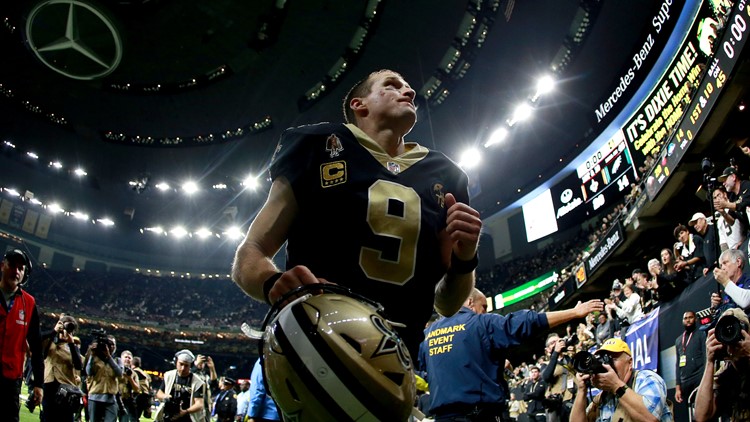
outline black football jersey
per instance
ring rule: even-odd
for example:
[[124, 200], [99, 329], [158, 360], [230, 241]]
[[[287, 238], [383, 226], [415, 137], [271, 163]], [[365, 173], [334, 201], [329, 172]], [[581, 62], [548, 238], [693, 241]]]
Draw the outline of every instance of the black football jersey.
[[438, 233], [446, 227], [445, 193], [453, 193], [459, 202], [468, 203], [468, 178], [460, 168], [443, 154], [408, 142], [407, 152], [398, 157], [390, 157], [373, 141], [353, 125], [323, 123], [287, 130], [282, 136], [270, 168], [272, 179], [284, 175], [291, 184], [300, 211], [289, 232], [287, 246], [287, 268], [304, 264], [318, 277], [345, 286], [362, 295], [382, 304], [389, 319], [407, 325], [407, 330], [400, 330], [413, 357], [422, 337], [422, 331], [432, 312], [435, 286], [447, 271], [442, 262]]

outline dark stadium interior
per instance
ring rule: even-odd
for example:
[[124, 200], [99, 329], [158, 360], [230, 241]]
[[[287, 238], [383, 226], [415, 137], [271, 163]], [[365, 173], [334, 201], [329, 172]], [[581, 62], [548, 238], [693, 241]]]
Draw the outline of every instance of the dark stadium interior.
[[[419, 121], [409, 137], [456, 160], [464, 148], [483, 145], [498, 122], [509, 114], [517, 102], [532, 94], [536, 76], [556, 67], [558, 82], [554, 93], [538, 102], [533, 119], [514, 128], [506, 142], [483, 151], [483, 166], [475, 173], [482, 190], [471, 202], [486, 217], [505, 210], [567, 166], [604, 130], [593, 112], [621, 75], [661, 3], [646, 1], [547, 0], [534, 2], [509, 0], [448, 2], [392, 0], [353, 2], [314, 0], [297, 2], [269, 1], [85, 0], [106, 12], [122, 37], [122, 61], [108, 76], [81, 81], [55, 72], [37, 59], [23, 33], [29, 14], [41, 0], [0, 4], [0, 140], [13, 142], [15, 150], [0, 144], [0, 188], [12, 188], [45, 200], [63, 202], [67, 210], [87, 210], [87, 222], [56, 215], [43, 239], [17, 224], [0, 224], [0, 245], [10, 246], [22, 239], [36, 258], [42, 245], [69, 254], [36, 271], [29, 288], [49, 312], [79, 311], [115, 331], [113, 324], [132, 325], [134, 334], [149, 324], [182, 338], [207, 341], [203, 347], [231, 360], [232, 353], [254, 356], [256, 343], [242, 339], [237, 330], [242, 321], [258, 323], [267, 307], [250, 302], [227, 278], [238, 241], [219, 234], [232, 224], [246, 230], [269, 190], [266, 170], [281, 132], [288, 127], [324, 121], [342, 121], [340, 102], [348, 87], [374, 70], [386, 67], [400, 72], [418, 93]], [[662, 247], [673, 243], [672, 230], [696, 211], [709, 212], [709, 204], [696, 192], [704, 179], [700, 161], [707, 156], [714, 162], [714, 177], [734, 158], [741, 170], [750, 168], [750, 159], [736, 147], [747, 140], [750, 118], [736, 107], [745, 101], [750, 74], [745, 52], [699, 135], [657, 198], [640, 209], [637, 226], [627, 224], [625, 242], [566, 304], [571, 307], [576, 300], [607, 296], [612, 280], [644, 265]], [[139, 346], [142, 336], [122, 342], [143, 353], [144, 361], [166, 370], [175, 344]], [[150, 233], [146, 228], [175, 225], [206, 226], [215, 234], [204, 241]], [[524, 262], [536, 247], [524, 245], [500, 261], [480, 253], [484, 270], [517, 259]], [[187, 294], [198, 303], [159, 308], [155, 302], [168, 302], [183, 285], [198, 290]], [[68, 13], [57, 9], [39, 31], [50, 40], [64, 25], [52, 22]], [[189, 178], [201, 183], [201, 191], [189, 198], [178, 192], [180, 182]], [[76, 57], [60, 55], [52, 60], [71, 71], [86, 72]], [[579, 227], [547, 237], [547, 243], [559, 244], [580, 234]], [[240, 183], [249, 174], [261, 175], [258, 190], [245, 189]], [[219, 334], [235, 337], [222, 348], [211, 349]], [[530, 354], [543, 340], [516, 349], [515, 356]], [[427, 92], [437, 76], [445, 95]], [[114, 220], [111, 228], [90, 222], [104, 216]], [[192, 274], [192, 280], [171, 278], [169, 270]], [[136, 290], [139, 303], [116, 302]], [[463, 52], [457, 62], [445, 58], [459, 45]], [[608, 206], [590, 220], [598, 222], [614, 209]], [[87, 257], [89, 265], [77, 274], [78, 257]], [[77, 165], [88, 173], [81, 179], [69, 173]], [[143, 314], [122, 312], [125, 306], [141, 306]], [[47, 163], [58, 159], [66, 166], [58, 172]], [[155, 188], [161, 180], [173, 186], [166, 193]], [[236, 364], [247, 374], [253, 358]], [[499, 284], [507, 288], [525, 280], [503, 280]], [[88, 33], [82, 19], [80, 37], [101, 35]], [[80, 286], [96, 289], [97, 296], [88, 295]], [[351, 47], [359, 33], [362, 45]], [[39, 160], [24, 155], [33, 150]], [[686, 2], [673, 1], [674, 10]]]

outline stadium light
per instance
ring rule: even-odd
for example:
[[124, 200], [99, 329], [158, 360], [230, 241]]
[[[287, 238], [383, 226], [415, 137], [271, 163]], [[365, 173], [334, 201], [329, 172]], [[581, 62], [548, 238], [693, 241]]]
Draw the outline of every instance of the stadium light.
[[98, 219], [95, 221], [107, 227], [110, 227], [114, 225], [115, 224], [114, 221], [108, 218], [101, 218], [103, 219]]
[[533, 110], [531, 106], [527, 103], [523, 103], [516, 107], [514, 111], [511, 119], [508, 123], [511, 127], [518, 122], [527, 120], [530, 117]]
[[495, 144], [499, 143], [505, 139], [508, 135], [508, 130], [504, 127], [500, 127], [494, 131], [484, 145], [485, 148]]
[[539, 97], [546, 94], [550, 92], [554, 89], [555, 85], [555, 81], [548, 74], [538, 79], [536, 87], [536, 91], [532, 99], [533, 102], [537, 101]]
[[225, 234], [228, 238], [234, 240], [239, 239], [243, 237], [243, 233], [241, 229], [237, 226], [233, 226], [229, 228], [223, 233]]
[[155, 186], [158, 190], [163, 191], [169, 190], [170, 189], [170, 185], [168, 183], [164, 182], [161, 182], [155, 185]]
[[188, 195], [192, 195], [198, 191], [198, 186], [195, 182], [191, 181], [186, 181], [182, 186], [183, 191]]
[[459, 166], [465, 169], [475, 168], [481, 161], [481, 155], [479, 151], [475, 148], [471, 148], [463, 152], [459, 162]]
[[87, 173], [84, 169], [79, 167], [74, 170], [74, 174], [79, 177], [82, 177], [87, 175]]
[[259, 185], [258, 177], [253, 175], [249, 175], [243, 180], [242, 185], [249, 189], [255, 190]]
[[175, 226], [170, 230], [170, 234], [179, 239], [185, 237], [188, 233], [186, 229], [182, 226]]

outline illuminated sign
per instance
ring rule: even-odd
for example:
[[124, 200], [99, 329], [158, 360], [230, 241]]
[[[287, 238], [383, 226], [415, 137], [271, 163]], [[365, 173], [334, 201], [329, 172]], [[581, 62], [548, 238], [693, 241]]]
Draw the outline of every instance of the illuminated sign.
[[588, 280], [585, 266], [582, 262], [576, 270], [574, 275], [576, 282], [576, 286], [579, 290]]
[[[748, 24], [750, 16], [750, 10], [747, 6], [747, 0], [740, 0], [735, 5], [725, 24], [724, 31], [719, 42], [715, 42], [718, 37], [713, 38], [714, 42], [707, 42], [704, 34], [698, 41], [703, 49], [712, 47], [715, 52], [708, 64], [706, 72], [700, 85], [696, 91], [684, 116], [672, 137], [661, 151], [656, 164], [646, 181], [646, 191], [650, 199], [654, 200], [663, 187], [668, 177], [672, 174], [703, 124], [716, 102], [737, 62], [738, 57], [746, 44]], [[710, 27], [711, 21], [703, 22]]]
[[618, 247], [624, 243], [624, 233], [618, 219], [604, 237], [599, 241], [590, 254], [585, 260], [586, 270], [587, 275], [591, 276], [601, 265]]
[[514, 289], [499, 294], [494, 297], [495, 309], [502, 309], [503, 307], [511, 305], [541, 292], [555, 285], [559, 277], [557, 273], [553, 271], [545, 274]]
[[621, 75], [616, 81], [594, 111], [594, 116], [596, 124], [607, 124], [620, 111], [643, 81], [669, 39], [681, 11], [684, 7], [686, 1], [668, 0], [662, 0], [658, 5], [647, 29], [643, 35], [637, 51], [633, 52], [632, 59], [625, 68], [621, 70]]
[[715, 33], [714, 11], [706, 2], [701, 7], [676, 56], [665, 70], [655, 88], [642, 102], [640, 107], [623, 126], [627, 140], [634, 149], [636, 164], [642, 164], [647, 157], [660, 150], [686, 111], [691, 98], [695, 92], [711, 51], [705, 45], [705, 37]]

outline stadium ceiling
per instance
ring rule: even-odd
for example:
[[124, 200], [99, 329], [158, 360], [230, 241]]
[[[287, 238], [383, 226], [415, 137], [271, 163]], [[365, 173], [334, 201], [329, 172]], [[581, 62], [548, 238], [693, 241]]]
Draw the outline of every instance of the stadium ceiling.
[[[530, 96], [538, 76], [554, 71], [559, 82], [555, 92], [539, 104], [534, 118], [499, 147], [486, 151], [478, 176], [482, 192], [474, 203], [486, 215], [508, 205], [565, 166], [597, 135], [592, 121], [596, 106], [632, 60], [631, 53], [650, 29], [661, 4], [643, 0], [620, 2], [559, 0], [529, 1], [510, 0], [449, 2], [388, 0], [356, 2], [312, 1], [252, 1], [217, 0], [198, 2], [167, 0], [35, 0], [0, 4], [0, 55], [0, 141], [12, 141], [17, 151], [0, 154], [3, 169], [2, 184], [41, 198], [67, 198], [67, 209], [85, 209], [90, 216], [108, 216], [118, 227], [135, 230], [162, 224], [217, 224], [231, 221], [245, 228], [264, 199], [268, 183], [263, 176], [256, 194], [243, 190], [243, 179], [264, 172], [283, 128], [320, 121], [341, 121], [340, 100], [348, 87], [374, 69], [389, 68], [400, 71], [420, 94], [419, 122], [409, 138], [442, 151], [455, 160], [465, 147], [479, 146], [518, 102]], [[166, 180], [174, 192], [187, 178], [198, 182], [200, 191], [191, 197], [158, 191], [155, 184]], [[79, 166], [87, 173], [83, 178], [59, 176]], [[54, 160], [64, 164], [62, 172], [49, 167]], [[27, 151], [41, 158], [28, 159]]]

